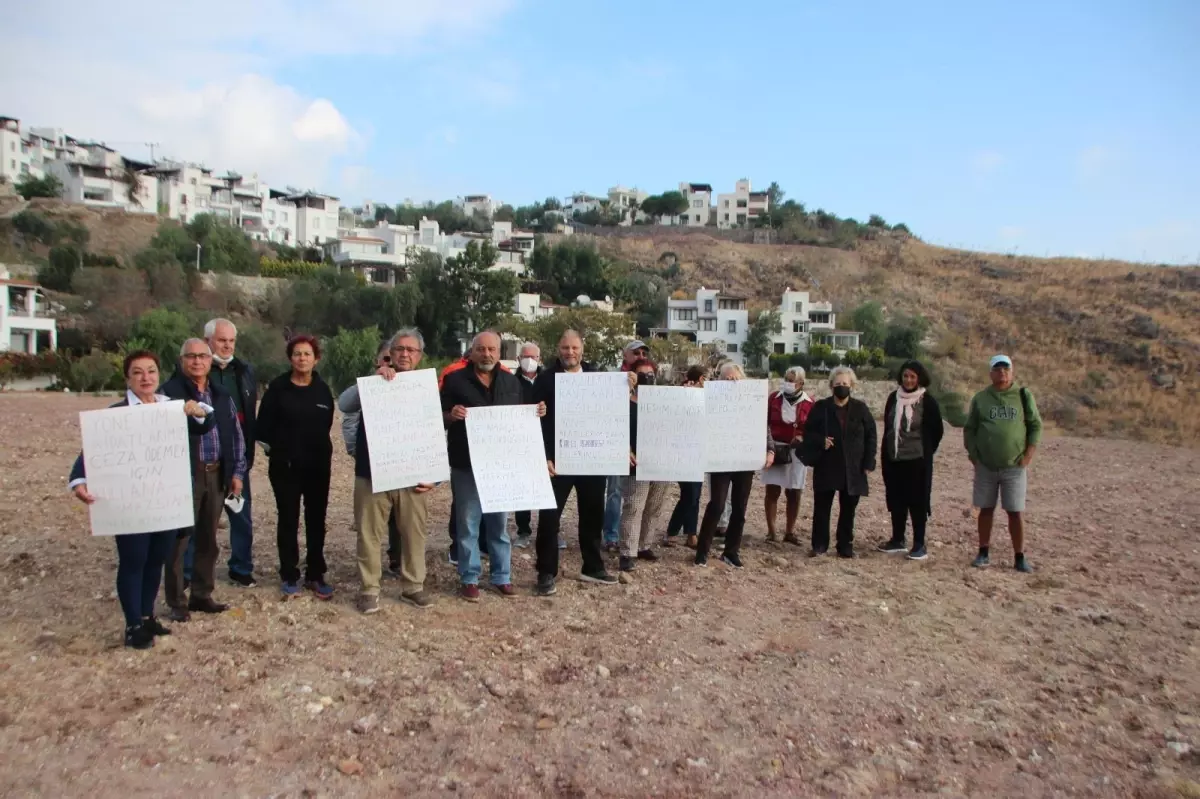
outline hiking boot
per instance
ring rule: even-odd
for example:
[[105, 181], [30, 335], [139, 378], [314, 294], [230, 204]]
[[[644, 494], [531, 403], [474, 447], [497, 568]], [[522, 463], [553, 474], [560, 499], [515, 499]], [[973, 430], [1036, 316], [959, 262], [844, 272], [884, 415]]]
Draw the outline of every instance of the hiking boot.
[[1018, 572], [1027, 573], [1033, 573], [1034, 569], [1025, 557], [1022, 555], [1016, 558], [1014, 567]]
[[359, 596], [356, 602], [356, 606], [359, 611], [364, 614], [372, 614], [377, 613], [380, 609], [378, 596], [363, 594]]
[[839, 548], [837, 551], [837, 557], [844, 559], [854, 559], [856, 556], [854, 550], [851, 548]]
[[401, 600], [417, 608], [426, 608], [432, 605], [433, 601], [427, 592], [422, 590], [416, 592], [405, 594], [401, 594]]
[[510, 583], [495, 585], [492, 587], [501, 595], [505, 597], [515, 597], [517, 593], [515, 587]]
[[480, 591], [477, 584], [463, 584], [460, 588], [460, 597], [469, 602], [476, 603], [480, 601]]
[[988, 555], [982, 554], [978, 554], [972, 562], [970, 566], [977, 568], [984, 568], [990, 566], [990, 560]]
[[605, 585], [612, 585], [618, 583], [618, 578], [601, 569], [600, 571], [588, 573], [581, 573], [580, 579], [584, 582]]
[[901, 553], [907, 551], [908, 547], [903, 539], [892, 539], [888, 541], [880, 544], [876, 547], [877, 551], [884, 553]]
[[142, 650], [151, 648], [154, 644], [154, 635], [142, 625], [138, 625], [133, 627], [127, 627], [125, 631], [124, 645], [127, 647]]
[[334, 592], [333, 587], [329, 585], [322, 579], [310, 580], [305, 583], [305, 588], [313, 592], [318, 599], [325, 601], [332, 599]]
[[399, 560], [392, 560], [388, 562], [387, 571], [388, 575], [395, 577], [399, 577], [401, 572], [401, 564]]
[[652, 562], [657, 562], [660, 558], [650, 549], [638, 550], [637, 559]]
[[556, 581], [555, 576], [547, 574], [539, 574], [537, 581], [536, 592], [539, 596], [547, 597], [552, 596], [556, 593]]
[[291, 582], [284, 582], [281, 586], [281, 594], [286, 599], [292, 599], [301, 596], [302, 592], [302, 588], [298, 580]]
[[256, 587], [257, 583], [252, 574], [244, 574], [236, 573], [231, 571], [228, 575], [230, 581], [236, 585], [246, 588], [251, 588]]
[[727, 565], [739, 569], [743, 568], [743, 564], [740, 558], [737, 554], [722, 554], [721, 561]]
[[162, 636], [166, 636], [171, 634], [171, 630], [163, 625], [154, 616], [143, 619], [142, 627], [155, 637]]
[[927, 557], [927, 549], [923, 546], [916, 547], [907, 555], [907, 559], [917, 561], [925, 560]]
[[636, 559], [621, 555], [619, 558], [619, 571], [624, 572], [632, 572], [635, 568]]

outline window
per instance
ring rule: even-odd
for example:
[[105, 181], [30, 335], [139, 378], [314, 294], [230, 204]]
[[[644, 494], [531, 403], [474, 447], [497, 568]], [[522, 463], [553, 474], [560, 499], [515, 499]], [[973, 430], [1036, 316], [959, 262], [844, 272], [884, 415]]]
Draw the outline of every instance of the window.
[[796, 302], [794, 305], [794, 309], [795, 313], [803, 313], [803, 302]]
[[811, 322], [815, 324], [830, 324], [831, 322], [829, 313], [823, 312], [810, 312], [809, 317]]
[[736, 204], [738, 208], [747, 208], [747, 201], [742, 199], [738, 199]]
[[194, 186], [197, 185], [197, 181], [195, 177], [191, 177], [189, 183]]
[[21, 163], [21, 174], [25, 175], [29, 174], [29, 164], [25, 163]]
[[695, 223], [700, 224], [701, 222], [701, 215], [697, 214], [694, 219], [695, 219]]
[[799, 353], [800, 351], [800, 347], [799, 343], [793, 343], [793, 347], [792, 352], [795, 353]]
[[715, 332], [717, 327], [717, 319], [708, 319], [700, 320], [700, 330], [710, 332]]
[[693, 199], [692, 204], [692, 208], [699, 208], [703, 207], [703, 201], [698, 198], [697, 199]]
[[320, 227], [320, 221], [321, 221], [319, 217], [314, 217], [313, 221], [313, 225], [314, 229], [319, 229]]
[[785, 354], [785, 343], [775, 343], [773, 346], [773, 350], [775, 354]]
[[731, 343], [727, 345], [727, 353], [736, 354], [738, 351], [738, 345], [735, 343]]
[[728, 323], [728, 334], [736, 334], [737, 330], [737, 324], [735, 320], [730, 320]]
[[724, 200], [723, 202], [723, 206], [724, 208], [728, 208], [729, 206], [729, 202], [728, 200]]
[[800, 321], [793, 321], [793, 333], [804, 333], [804, 323]]
[[696, 311], [693, 309], [675, 309], [676, 319], [682, 321], [691, 321], [695, 319]]
[[741, 225], [745, 225], [747, 220], [746, 214], [736, 214], [736, 224]]
[[727, 222], [729, 221], [729, 214], [727, 213], [726, 212], [723, 216], [724, 221]]
[[711, 313], [713, 310], [713, 299], [705, 299], [704, 302], [704, 311], [707, 313]]

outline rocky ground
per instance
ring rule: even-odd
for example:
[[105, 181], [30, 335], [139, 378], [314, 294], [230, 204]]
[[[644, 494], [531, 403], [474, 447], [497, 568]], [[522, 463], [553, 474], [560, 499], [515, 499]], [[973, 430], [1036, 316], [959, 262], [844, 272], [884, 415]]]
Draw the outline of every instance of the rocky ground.
[[[529, 551], [514, 558], [519, 599], [488, 594], [475, 606], [454, 597], [456, 578], [445, 560], [447, 493], [433, 498], [429, 583], [439, 602], [426, 612], [396, 603], [397, 583], [385, 582], [384, 611], [370, 618], [356, 614], [349, 458], [337, 455], [327, 553], [338, 594], [332, 602], [279, 600], [275, 583], [274, 509], [263, 464], [255, 468], [258, 588], [244, 591], [222, 581], [216, 596], [235, 605], [227, 615], [188, 622], [145, 654], [121, 648], [113, 542], [89, 537], [85, 509], [65, 493], [65, 475], [78, 446], [77, 411], [108, 404], [90, 397], [2, 395], [0, 407], [0, 791], [3, 795], [406, 796], [920, 796], [1200, 796], [1200, 493], [1198, 452], [1122, 441], [1059, 439], [1048, 441], [1033, 469], [1028, 550], [1036, 575], [1015, 574], [1002, 527], [989, 571], [966, 568], [974, 550], [967, 464], [952, 432], [938, 466], [930, 560], [919, 564], [869, 551], [887, 532], [880, 484], [859, 509], [859, 560], [806, 559], [798, 548], [765, 545], [761, 488], [754, 491], [744, 570], [690, 567], [687, 549], [664, 550], [661, 564], [639, 567], [631, 584], [590, 588], [577, 582], [578, 547], [568, 550], [558, 597], [535, 599]], [[812, 500], [805, 496], [801, 526], [807, 532]]]

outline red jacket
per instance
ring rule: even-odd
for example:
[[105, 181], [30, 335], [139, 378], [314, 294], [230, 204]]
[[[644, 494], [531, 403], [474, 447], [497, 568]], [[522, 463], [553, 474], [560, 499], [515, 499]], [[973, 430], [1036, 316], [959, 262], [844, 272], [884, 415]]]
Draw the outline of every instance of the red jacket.
[[777, 391], [770, 395], [768, 401], [768, 424], [773, 441], [790, 442], [795, 438], [802, 437], [805, 423], [814, 403], [811, 399], [805, 399], [796, 406], [796, 421], [794, 425], [783, 421], [782, 416], [782, 407], [783, 401], [782, 394]]

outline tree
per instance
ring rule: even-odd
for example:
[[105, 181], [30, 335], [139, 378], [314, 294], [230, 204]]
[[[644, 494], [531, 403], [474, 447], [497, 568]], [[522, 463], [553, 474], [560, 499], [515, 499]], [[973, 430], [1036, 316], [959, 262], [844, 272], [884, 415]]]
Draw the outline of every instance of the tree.
[[860, 345], [871, 349], [882, 345], [886, 336], [887, 330], [882, 307], [878, 302], [869, 301], [857, 307], [850, 313], [850, 322], [852, 329], [862, 332]]
[[910, 230], [906, 224], [902, 223], [897, 223], [892, 226], [891, 230], [895, 232], [902, 233], [908, 235], [912, 235]]
[[513, 206], [507, 204], [503, 204], [493, 213], [493, 221], [505, 221], [510, 222], [514, 221], [515, 212]]
[[761, 368], [763, 362], [768, 356], [772, 349], [772, 337], [782, 333], [781, 315], [777, 309], [769, 309], [759, 313], [754, 322], [750, 325], [745, 342], [742, 349], [745, 363], [752, 368]]
[[680, 191], [669, 191], [661, 194], [661, 211], [663, 216], [677, 216], [685, 212], [688, 208], [688, 201]]
[[829, 366], [833, 356], [833, 350], [830, 345], [822, 343], [815, 343], [810, 345], [808, 353], [812, 364], [815, 368], [822, 364]]
[[375, 358], [381, 343], [380, 328], [373, 326], [357, 330], [350, 330], [339, 328], [337, 334], [324, 342], [321, 364], [321, 373], [337, 393], [354, 384], [358, 377], [374, 372]]
[[889, 229], [889, 227], [885, 220], [879, 215], [875, 214], [871, 214], [868, 220], [867, 225], [870, 227], [884, 229]]
[[62, 181], [54, 175], [47, 175], [41, 178], [37, 178], [31, 174], [25, 174], [17, 181], [14, 187], [18, 194], [27, 200], [35, 198], [58, 198], [62, 195], [63, 186]]
[[556, 351], [558, 342], [565, 330], [573, 329], [579, 332], [584, 341], [584, 358], [602, 368], [612, 368], [619, 362], [622, 348], [629, 340], [633, 331], [632, 321], [624, 314], [609, 313], [592, 307], [562, 309], [554, 314], [530, 323], [515, 315], [510, 315], [496, 323], [496, 329], [539, 344], [548, 363]]
[[866, 349], [858, 349], [856, 350], [850, 350], [845, 353], [844, 360], [845, 364], [853, 368], [857, 369], [867, 365], [870, 360], [870, 351]]
[[[259, 259], [249, 239], [242, 231], [231, 224], [208, 214], [200, 214], [191, 220], [186, 227], [187, 234], [192, 240], [192, 259], [195, 254], [195, 243], [201, 244], [201, 267], [203, 271], [230, 272], [237, 274], [257, 274]], [[179, 258], [182, 264], [186, 262], [186, 258]]]
[[897, 358], [916, 358], [920, 356], [922, 343], [927, 329], [927, 322], [920, 316], [908, 318], [904, 317], [896, 317], [889, 323], [883, 345], [886, 355]]
[[118, 174], [116, 179], [125, 186], [125, 190], [128, 202], [138, 207], [142, 207], [142, 199], [144, 192], [140, 180], [140, 176], [137, 170], [133, 166], [126, 164], [124, 168]]
[[196, 334], [191, 323], [185, 314], [163, 308], [154, 308], [141, 314], [133, 326], [130, 337], [123, 345], [126, 352], [141, 349], [146, 349], [158, 355], [165, 371], [170, 371], [170, 364], [174, 364], [178, 359], [179, 349], [183, 342]]
[[471, 241], [463, 253], [447, 260], [445, 264], [446, 281], [450, 292], [448, 299], [459, 312], [457, 333], [462, 337], [491, 327], [503, 316], [512, 312], [520, 284], [516, 275], [507, 269], [494, 267], [497, 252], [490, 242]]
[[38, 281], [43, 287], [56, 291], [67, 292], [71, 290], [73, 277], [77, 269], [80, 268], [81, 254], [78, 249], [70, 245], [60, 245], [53, 247], [49, 252], [47, 265], [38, 270]]
[[777, 182], [772, 181], [767, 189], [768, 203], [768, 211], [779, 208], [783, 203], [785, 195], [784, 191]]

